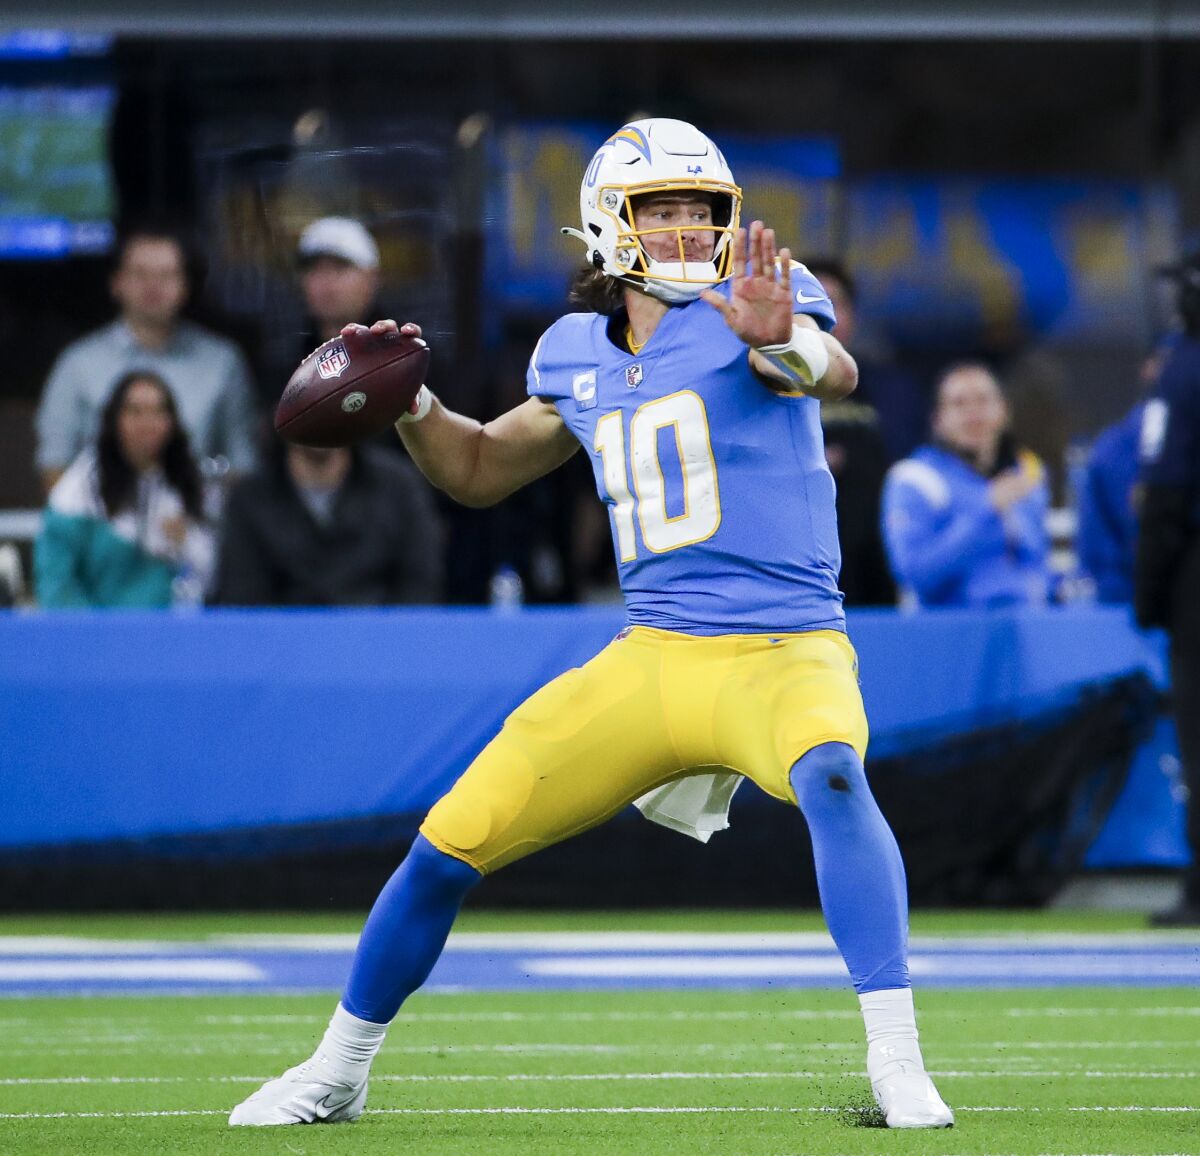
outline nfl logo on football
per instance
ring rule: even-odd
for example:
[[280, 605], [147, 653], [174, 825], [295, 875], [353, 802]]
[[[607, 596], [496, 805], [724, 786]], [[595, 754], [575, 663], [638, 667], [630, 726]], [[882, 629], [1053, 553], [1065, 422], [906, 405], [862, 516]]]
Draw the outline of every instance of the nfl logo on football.
[[319, 376], [323, 379], [330, 379], [339, 377], [349, 366], [350, 360], [347, 350], [342, 342], [338, 341], [318, 356], [316, 368]]
[[627, 387], [632, 390], [637, 388], [641, 383], [643, 379], [643, 371], [640, 362], [627, 367], [625, 372]]

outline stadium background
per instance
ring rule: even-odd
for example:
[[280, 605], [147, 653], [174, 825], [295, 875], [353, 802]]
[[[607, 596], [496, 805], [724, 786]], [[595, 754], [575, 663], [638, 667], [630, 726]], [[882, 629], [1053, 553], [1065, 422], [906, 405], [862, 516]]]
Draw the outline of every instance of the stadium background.
[[[239, 338], [257, 365], [270, 335], [297, 320], [291, 253], [303, 223], [326, 212], [360, 216], [381, 238], [389, 311], [421, 320], [437, 348], [434, 385], [451, 405], [485, 418], [520, 398], [531, 340], [558, 311], [576, 257], [557, 225], [575, 218], [578, 172], [610, 124], [644, 111], [692, 118], [721, 140], [746, 191], [747, 213], [772, 220], [800, 254], [837, 254], [857, 276], [868, 338], [924, 380], [951, 358], [982, 355], [1000, 367], [1011, 390], [1018, 433], [1050, 463], [1060, 515], [1060, 558], [1069, 556], [1073, 474], [1091, 436], [1132, 404], [1139, 362], [1171, 321], [1154, 269], [1187, 246], [1197, 223], [1200, 10], [1183, 4], [923, 7], [762, 5], [744, 22], [715, 5], [606, 8], [448, 5], [435, 14], [369, 5], [345, 19], [301, 8], [49, 6], [42, 32], [8, 20], [1, 44], [0, 342], [7, 371], [0, 389], [0, 525], [20, 541], [37, 515], [30, 417], [51, 359], [66, 341], [107, 319], [106, 262], [115, 221], [152, 217], [186, 222], [200, 243], [195, 315]], [[598, 646], [616, 618], [551, 618], [515, 632], [486, 612], [438, 618], [395, 611], [374, 619], [285, 616], [266, 626], [238, 614], [167, 620], [1, 619], [6, 766], [18, 803], [0, 824], [0, 862], [14, 906], [201, 903], [299, 903], [313, 872], [327, 880], [327, 902], [366, 903], [429, 804], [525, 692]], [[969, 784], [1013, 779], [1018, 766], [1050, 783], [995, 844], [996, 813], [957, 814], [957, 795], [938, 789], [938, 823], [916, 788], [897, 789], [892, 821], [928, 833], [965, 822], [961, 848], [944, 863], [915, 831], [904, 840], [912, 861], [942, 864], [913, 895], [919, 901], [1044, 902], [1079, 869], [1171, 869], [1185, 860], [1173, 735], [1160, 710], [1161, 640], [1135, 636], [1124, 619], [1073, 608], [1064, 644], [1031, 653], [1021, 639], [1048, 635], [1016, 615], [972, 619], [977, 646], [934, 648], [929, 666], [950, 671], [959, 702], [922, 671], [900, 676], [897, 655], [930, 649], [929, 627], [882, 611], [853, 616], [875, 727], [876, 778]], [[751, 831], [772, 831], [773, 811], [747, 789], [737, 807], [764, 811], [702, 856], [624, 823], [612, 854], [588, 843], [493, 889], [495, 902], [650, 901], [645, 871], [704, 884], [658, 894], [771, 903], [788, 897], [730, 871]], [[489, 513], [448, 509], [451, 601], [481, 602], [496, 565], [525, 559], [529, 601], [571, 602], [581, 590], [552, 560], [567, 553], [582, 470], [566, 470]], [[249, 658], [260, 629], [276, 632], [279, 656], [305, 655], [303, 687], [269, 693], [273, 671]], [[299, 714], [331, 740], [320, 757], [289, 754]], [[1032, 740], [1035, 716], [1044, 730], [1038, 761], [996, 759], [1007, 743]], [[350, 638], [382, 638], [366, 688]], [[348, 791], [322, 788], [333, 764], [354, 761]], [[201, 881], [215, 869], [243, 881], [248, 860], [262, 868], [233, 890]], [[233, 688], [233, 702], [207, 730], [203, 708]], [[385, 704], [420, 698], [432, 684], [440, 693], [410, 716]], [[600, 859], [620, 867], [609, 883], [581, 868]], [[389, 655], [442, 655], [437, 669]], [[190, 656], [169, 673], [158, 664], [177, 652]], [[265, 406], [280, 384], [259, 376]], [[220, 736], [237, 719], [237, 746]]]
[[[117, 218], [164, 215], [188, 222], [203, 245], [194, 314], [260, 354], [265, 333], [296, 318], [290, 258], [302, 223], [321, 212], [359, 213], [380, 235], [393, 310], [424, 322], [437, 343], [437, 389], [455, 406], [484, 418], [520, 396], [530, 339], [560, 308], [571, 256], [553, 230], [573, 218], [580, 161], [605, 128], [642, 110], [692, 119], [728, 146], [753, 211], [777, 220], [799, 251], [843, 256], [859, 279], [873, 338], [923, 376], [953, 357], [984, 355], [1005, 372], [1022, 434], [1051, 463], [1068, 551], [1073, 470], [1089, 438], [1133, 402], [1138, 364], [1170, 319], [1152, 270], [1194, 242], [1200, 222], [1200, 3], [1098, 2], [717, 4], [364, 3], [355, 6], [42, 0], [32, 33], [28, 7], [0, 3], [0, 532], [26, 554], [40, 496], [32, 465], [31, 416], [47, 369], [61, 345], [109, 318], [105, 253]], [[528, 689], [598, 648], [621, 620], [614, 607], [459, 607], [417, 611], [84, 615], [0, 610], [0, 1148], [12, 1152], [234, 1151], [223, 1117], [254, 1084], [304, 1053], [324, 1023], [368, 901], [403, 851], [421, 811]], [[887, 1136], [889, 1152], [1194, 1151], [1196, 936], [1145, 931], [1147, 909], [1169, 903], [1171, 871], [1185, 861], [1174, 734], [1162, 712], [1163, 640], [1136, 633], [1122, 610], [1080, 607], [1026, 614], [852, 612], [874, 732], [872, 778], [909, 859], [923, 1040], [940, 1088], [959, 1113], [953, 1140]], [[472, 901], [431, 988], [407, 1005], [380, 1060], [369, 1115], [351, 1131], [303, 1137], [308, 1151], [878, 1152], [882, 1145], [864, 1092], [857, 1011], [816, 911], [806, 845], [792, 815], [743, 789], [731, 829], [705, 849], [632, 816], [499, 876]], [[561, 543], [575, 480], [567, 474], [488, 515], [464, 512], [453, 521], [454, 600], [479, 603], [496, 563]], [[238, 1137], [238, 1151], [279, 1150], [265, 1137]], [[1096, 895], [1124, 912], [1063, 907]], [[531, 596], [561, 603], [579, 592], [561, 585]]]

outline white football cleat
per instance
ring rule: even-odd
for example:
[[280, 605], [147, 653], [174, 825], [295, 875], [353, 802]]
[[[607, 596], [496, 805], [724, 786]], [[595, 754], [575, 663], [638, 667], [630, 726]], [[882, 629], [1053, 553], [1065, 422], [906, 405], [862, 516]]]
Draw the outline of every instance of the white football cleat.
[[269, 1081], [247, 1099], [234, 1108], [229, 1118], [229, 1125], [273, 1126], [280, 1125], [351, 1122], [359, 1117], [365, 1105], [368, 1090], [367, 1071], [363, 1072], [361, 1080], [345, 1077], [330, 1071], [324, 1057], [316, 1056], [304, 1063], [288, 1070], [281, 1077]]
[[894, 1129], [941, 1128], [953, 1127], [954, 1114], [940, 1097], [932, 1081], [922, 1067], [909, 1063], [901, 1062], [891, 1066], [889, 1072], [872, 1081], [874, 1096], [885, 1117], [887, 1126]]

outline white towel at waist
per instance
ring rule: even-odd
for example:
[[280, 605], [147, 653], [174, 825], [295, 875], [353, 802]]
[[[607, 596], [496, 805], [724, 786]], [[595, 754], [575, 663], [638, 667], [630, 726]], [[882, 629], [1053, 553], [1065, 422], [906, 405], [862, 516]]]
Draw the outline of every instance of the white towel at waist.
[[728, 812], [733, 795], [743, 780], [743, 775], [730, 771], [694, 775], [668, 783], [647, 793], [635, 800], [634, 804], [647, 819], [707, 843], [714, 833], [729, 828]]

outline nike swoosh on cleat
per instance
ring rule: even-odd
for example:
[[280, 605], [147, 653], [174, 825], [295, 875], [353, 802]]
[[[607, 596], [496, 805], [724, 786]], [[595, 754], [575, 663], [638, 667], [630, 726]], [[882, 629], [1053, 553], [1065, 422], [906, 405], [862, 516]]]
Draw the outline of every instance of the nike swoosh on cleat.
[[334, 1091], [332, 1090], [324, 1095], [320, 1100], [316, 1101], [313, 1105], [314, 1114], [319, 1117], [319, 1109], [325, 1108], [327, 1115], [338, 1110], [345, 1105], [347, 1101], [343, 1099], [341, 1103], [329, 1104], [330, 1097], [334, 1095]]

